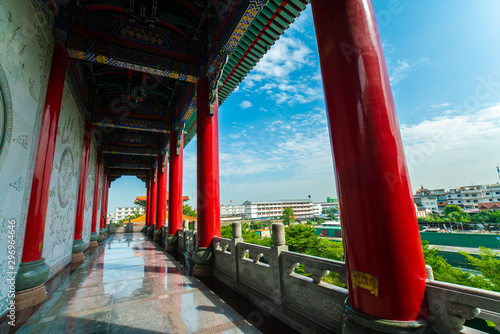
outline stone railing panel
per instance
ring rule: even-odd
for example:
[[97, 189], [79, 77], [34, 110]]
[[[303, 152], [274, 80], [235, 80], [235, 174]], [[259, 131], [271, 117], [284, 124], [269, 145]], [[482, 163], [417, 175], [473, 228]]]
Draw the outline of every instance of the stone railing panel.
[[476, 317], [482, 319], [500, 323], [500, 293], [453, 284], [432, 280], [428, 280], [426, 286], [426, 290], [429, 302], [430, 311], [436, 322], [435, 326], [438, 331], [443, 334], [460, 333], [466, 320], [470, 320]]
[[[238, 259], [238, 277], [240, 282], [264, 295], [270, 295], [273, 291], [273, 277], [271, 268], [269, 267], [275, 265], [270, 257], [271, 249], [267, 247], [250, 244], [241, 242], [237, 244]], [[260, 260], [264, 256], [269, 263], [270, 264], [261, 263]], [[247, 259], [246, 254], [250, 255]]]
[[233, 254], [230, 252], [228, 250], [233, 240], [218, 237], [214, 237], [214, 253], [215, 261], [216, 265], [214, 269], [215, 273], [215, 276], [224, 275], [226, 276], [226, 279], [231, 280], [236, 276], [236, 267], [233, 263]]
[[[345, 264], [341, 262], [305, 255], [286, 251], [281, 253], [281, 257], [283, 272], [283, 284], [284, 292], [283, 296], [284, 302], [284, 307], [297, 314], [311, 319], [313, 318], [326, 329], [331, 328], [340, 328], [341, 323], [344, 310], [344, 302], [348, 295], [347, 289], [326, 283], [320, 281], [326, 275], [331, 271], [339, 273], [339, 280], [345, 281]], [[305, 271], [311, 273], [311, 278], [294, 273], [294, 269], [298, 267], [302, 263]]]

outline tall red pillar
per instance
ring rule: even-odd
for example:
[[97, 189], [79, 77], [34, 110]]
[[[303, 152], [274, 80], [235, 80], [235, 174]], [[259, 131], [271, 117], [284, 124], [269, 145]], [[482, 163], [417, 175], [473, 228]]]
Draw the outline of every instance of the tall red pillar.
[[398, 321], [414, 321], [428, 316], [423, 311], [426, 307], [425, 286], [426, 274], [419, 232], [409, 178], [395, 108], [373, 8], [371, 0], [312, 0], [312, 8], [317, 39], [336, 174], [337, 192], [339, 197], [349, 290], [349, 312]]
[[107, 217], [109, 200], [109, 191], [111, 182], [108, 174], [107, 173], [106, 180], [106, 191], [105, 208], [105, 212], [104, 229], [106, 233], [107, 231], [107, 227], [106, 227], [108, 223]]
[[154, 230], [154, 226], [156, 223], [157, 199], [157, 182], [156, 167], [154, 167], [151, 171], [151, 178], [152, 182], [151, 193], [151, 202], [150, 211], [151, 215], [150, 224], [150, 229], [148, 229], [148, 234], [152, 239], [155, 228]]
[[104, 168], [103, 179], [102, 185], [103, 184], [101, 200], [101, 209], [100, 226], [99, 235], [102, 239], [104, 236], [107, 220], [106, 203], [107, 205], [107, 196], [109, 188], [108, 187], [108, 172], [107, 168]]
[[206, 265], [211, 265], [213, 261], [212, 241], [214, 236], [220, 236], [220, 199], [219, 176], [218, 130], [218, 99], [216, 98], [212, 109], [210, 106], [209, 95], [209, 85], [208, 78], [204, 77], [199, 79], [197, 86], [197, 215], [198, 247], [193, 257], [197, 267], [194, 268], [194, 274], [200, 276], [209, 275], [209, 273], [204, 272], [202, 268]]
[[[100, 150], [98, 153], [96, 167], [94, 188], [93, 209], [92, 216], [92, 220], [90, 242], [90, 247], [97, 247], [97, 240], [99, 236], [99, 232], [97, 232], [97, 227], [100, 223], [99, 216], [98, 218], [99, 197], [100, 180], [102, 160], [102, 153]], [[102, 191], [104, 194], [104, 186]], [[101, 209], [102, 211], [102, 206]]]
[[[149, 174], [146, 181], [146, 202], [144, 211], [145, 213], [145, 228], [147, 228], [149, 220], [149, 207], [150, 189], [150, 185]], [[142, 230], [145, 231], [145, 229]]]
[[151, 200], [152, 180], [152, 174], [150, 171], [148, 178], [147, 198], [146, 207], [147, 212], [146, 219], [146, 225], [149, 226], [151, 225]]
[[168, 201], [169, 205], [168, 232], [166, 243], [166, 251], [173, 251], [176, 249], [177, 239], [177, 231], [182, 228], [183, 210], [182, 192], [183, 164], [183, 136], [182, 129], [178, 129], [177, 131], [172, 131], [170, 135], [170, 148], [169, 155], [170, 159], [169, 174], [169, 197]]
[[84, 256], [83, 252], [85, 249], [85, 244], [82, 237], [84, 221], [85, 202], [87, 181], [92, 135], [92, 123], [88, 120], [85, 125], [85, 131], [82, 151], [79, 182], [75, 224], [73, 248], [72, 264], [78, 265], [80, 263], [84, 260]]
[[166, 155], [160, 154], [158, 155], [157, 178], [157, 209], [156, 218], [157, 222], [156, 229], [159, 230], [163, 227], [166, 218], [166, 214], [167, 188], [167, 176], [168, 161]]
[[30, 301], [26, 307], [37, 304], [46, 298], [45, 287], [41, 285], [46, 281], [50, 273], [50, 269], [42, 257], [45, 226], [49, 196], [51, 175], [53, 170], [53, 164], [56, 142], [58, 124], [65, 77], [68, 61], [67, 51], [60, 44], [55, 44], [53, 52], [51, 67], [48, 82], [34, 169], [27, 217], [25, 237], [23, 247], [22, 260], [16, 276], [16, 299], [26, 294], [26, 299]]

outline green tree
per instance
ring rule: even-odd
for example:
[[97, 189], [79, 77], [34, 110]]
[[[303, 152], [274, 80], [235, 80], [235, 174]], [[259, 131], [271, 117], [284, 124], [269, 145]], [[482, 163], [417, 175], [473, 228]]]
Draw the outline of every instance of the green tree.
[[[255, 244], [260, 244], [259, 241], [259, 236], [256, 232], [251, 229], [250, 230], [250, 225], [247, 223], [243, 223], [242, 226], [242, 237], [244, 241], [245, 242]], [[221, 227], [221, 237], [229, 239], [233, 239], [232, 232], [232, 224], [228, 224], [228, 225]], [[272, 242], [271, 240], [271, 244], [272, 246]], [[269, 239], [271, 238], [266, 238]]]
[[460, 254], [464, 256], [467, 260], [479, 270], [484, 278], [490, 283], [490, 287], [486, 284], [486, 287], [481, 288], [500, 292], [500, 260], [496, 259], [498, 253], [484, 247], [479, 247], [479, 258], [473, 256], [463, 251], [459, 251]]
[[457, 205], [447, 205], [444, 209], [444, 215], [447, 216], [451, 213], [454, 212], [461, 213], [463, 212], [462, 208]]
[[[490, 290], [500, 291], [499, 289], [495, 290], [495, 284], [484, 274], [478, 275], [465, 272], [458, 268], [452, 266], [441, 256], [437, 255], [439, 249], [433, 248], [429, 248], [429, 244], [428, 241], [422, 241], [425, 263], [432, 267], [435, 279], [440, 281], [478, 288]], [[495, 262], [490, 259], [491, 254], [485, 253], [485, 260], [481, 260], [479, 261], [485, 261], [478, 265], [478, 270], [481, 265], [485, 267], [491, 266]], [[495, 268], [490, 268], [489, 271], [492, 275], [500, 275], [499, 269], [497, 267], [495, 272]], [[461, 252], [464, 257], [468, 253]], [[472, 263], [471, 259], [467, 259]], [[479, 260], [479, 259], [474, 258], [475, 260]]]
[[251, 221], [249, 225], [250, 229], [255, 230], [268, 228], [268, 223], [263, 222], [259, 221]]
[[463, 212], [452, 211], [446, 216], [446, 220], [449, 222], [469, 222], [472, 220], [471, 219], [470, 215], [466, 212], [461, 211]]
[[303, 253], [307, 253], [308, 250], [317, 248], [319, 243], [319, 239], [315, 232], [315, 228], [311, 226], [300, 224], [290, 226], [285, 229], [286, 244], [289, 246], [289, 250], [294, 252]]
[[283, 218], [283, 224], [288, 226], [291, 224], [289, 223], [295, 222], [295, 216], [292, 208], [288, 207], [283, 210], [282, 220]]
[[193, 217], [197, 217], [197, 213], [196, 209], [194, 209], [188, 204], [183, 204], [183, 214], [187, 216]]
[[232, 229], [231, 224], [227, 224], [229, 225], [222, 226], [221, 229], [221, 237], [224, 238], [228, 239], [232, 239]]

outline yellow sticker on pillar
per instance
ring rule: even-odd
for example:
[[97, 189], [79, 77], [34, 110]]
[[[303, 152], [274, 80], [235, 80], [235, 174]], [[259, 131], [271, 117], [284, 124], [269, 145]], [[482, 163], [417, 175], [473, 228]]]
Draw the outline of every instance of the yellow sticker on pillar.
[[369, 290], [371, 294], [374, 294], [377, 298], [378, 296], [378, 290], [379, 286], [378, 277], [365, 273], [357, 271], [353, 271], [352, 273], [351, 271], [351, 282], [353, 286], [353, 288], [361, 288]]

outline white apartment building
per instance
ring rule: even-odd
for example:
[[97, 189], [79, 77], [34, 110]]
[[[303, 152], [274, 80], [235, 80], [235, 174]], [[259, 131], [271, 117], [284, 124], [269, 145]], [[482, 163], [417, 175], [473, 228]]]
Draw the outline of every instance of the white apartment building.
[[479, 185], [463, 186], [458, 188], [429, 190], [422, 187], [418, 190], [414, 196], [415, 202], [420, 209], [425, 208], [437, 212], [442, 213], [446, 205], [457, 205], [466, 210], [477, 210], [480, 203], [489, 203], [500, 202], [500, 184], [493, 184], [491, 185]]
[[321, 203], [317, 203], [313, 204], [313, 215], [318, 216], [316, 215], [321, 215], [322, 213], [323, 207], [322, 209]]
[[116, 209], [115, 207], [115, 212], [113, 222], [120, 221], [118, 220], [124, 219], [128, 216], [132, 214], [133, 214], [134, 210], [140, 210], [138, 211], [142, 214], [144, 214], [144, 208], [140, 207], [117, 207]]
[[292, 208], [296, 217], [299, 218], [308, 218], [314, 215], [312, 200], [276, 200], [274, 201], [245, 201], [243, 205], [245, 209], [245, 217], [253, 219], [264, 218], [281, 217], [284, 209], [288, 207]]
[[243, 205], [221, 205], [220, 211], [221, 217], [241, 216], [245, 215], [245, 206]]

